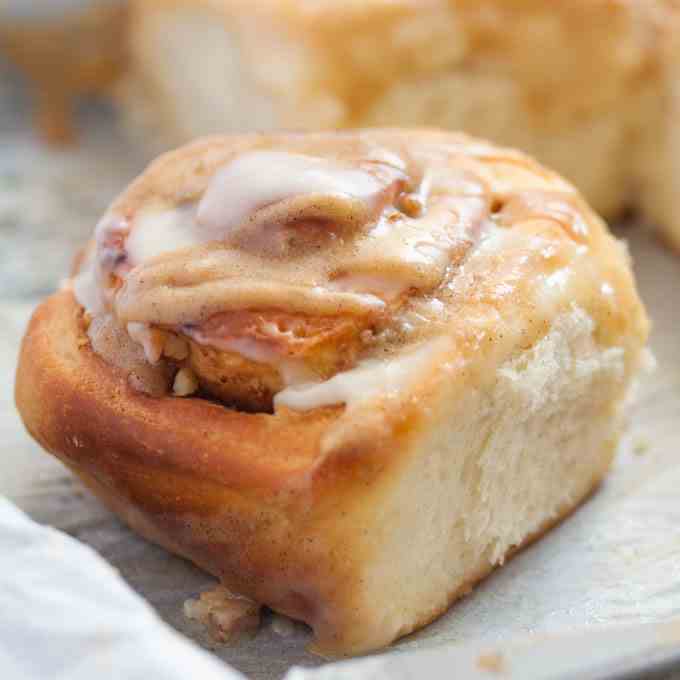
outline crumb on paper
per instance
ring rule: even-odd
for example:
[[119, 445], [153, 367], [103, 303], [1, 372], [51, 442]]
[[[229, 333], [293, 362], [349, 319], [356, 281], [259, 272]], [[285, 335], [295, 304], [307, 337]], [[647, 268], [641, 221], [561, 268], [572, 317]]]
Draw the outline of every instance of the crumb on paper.
[[634, 443], [633, 447], [633, 451], [635, 455], [639, 456], [643, 456], [647, 454], [650, 448], [650, 443], [648, 439], [644, 438], [638, 438]]
[[190, 599], [184, 602], [184, 613], [187, 618], [198, 622], [206, 627], [211, 637], [218, 642], [227, 642], [242, 634], [255, 632], [259, 627], [261, 606], [250, 600], [235, 595], [222, 586], [218, 586], [213, 589], [202, 593], [198, 599]]
[[479, 669], [498, 674], [505, 672], [505, 663], [502, 654], [499, 652], [489, 652], [479, 656], [477, 663]]
[[271, 623], [270, 625], [273, 632], [281, 637], [287, 638], [294, 634], [296, 629], [296, 623], [291, 619], [277, 613], [273, 613]]

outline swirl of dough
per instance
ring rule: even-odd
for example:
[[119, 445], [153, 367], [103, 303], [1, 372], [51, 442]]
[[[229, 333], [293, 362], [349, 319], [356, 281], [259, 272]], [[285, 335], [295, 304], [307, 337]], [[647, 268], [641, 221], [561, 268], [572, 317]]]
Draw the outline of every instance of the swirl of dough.
[[[431, 132], [363, 131], [357, 132], [208, 139], [157, 160], [116, 202], [99, 225], [74, 285], [77, 297], [93, 318], [104, 316], [142, 346], [149, 363], [168, 374], [167, 363], [195, 372], [197, 386], [227, 403], [253, 410], [271, 409], [275, 395], [289, 387], [329, 380], [338, 373], [442, 334], [455, 309], [473, 302], [493, 307], [507, 295], [547, 304], [579, 286], [577, 272], [590, 277], [583, 254], [602, 232], [572, 187], [524, 156], [459, 136]], [[106, 343], [99, 339], [92, 344], [106, 357]], [[122, 364], [118, 342], [116, 365]]]

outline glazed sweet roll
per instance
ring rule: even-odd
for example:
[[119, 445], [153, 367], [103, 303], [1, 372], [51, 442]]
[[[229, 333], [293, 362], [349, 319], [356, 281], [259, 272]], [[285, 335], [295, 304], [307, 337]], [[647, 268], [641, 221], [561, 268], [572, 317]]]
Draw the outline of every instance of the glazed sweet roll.
[[615, 450], [624, 398], [642, 362], [648, 327], [624, 250], [571, 185], [522, 154], [461, 135], [425, 130], [367, 130], [348, 133], [257, 135], [208, 138], [161, 157], [115, 201], [97, 227], [69, 286], [39, 306], [23, 343], [16, 400], [29, 431], [138, 532], [217, 575], [226, 588], [311, 625], [317, 651], [333, 656], [377, 649], [432, 620], [506, 557], [579, 505], [603, 476]]

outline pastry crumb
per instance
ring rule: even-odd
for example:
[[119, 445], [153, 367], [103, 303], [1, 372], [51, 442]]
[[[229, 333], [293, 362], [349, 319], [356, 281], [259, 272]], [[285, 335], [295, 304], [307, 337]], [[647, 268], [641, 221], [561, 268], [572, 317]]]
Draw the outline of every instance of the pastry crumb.
[[200, 594], [199, 598], [186, 600], [183, 607], [185, 616], [204, 625], [213, 639], [218, 642], [227, 642], [239, 635], [254, 632], [259, 628], [260, 620], [261, 606], [253, 601], [235, 595], [222, 586], [218, 586], [213, 589]]
[[482, 670], [488, 671], [492, 673], [499, 674], [505, 672], [505, 663], [502, 654], [499, 652], [491, 652], [480, 655], [477, 662], [478, 667]]
[[294, 634], [297, 626], [293, 620], [285, 616], [273, 612], [271, 623], [271, 628], [274, 633], [281, 637], [287, 638]]

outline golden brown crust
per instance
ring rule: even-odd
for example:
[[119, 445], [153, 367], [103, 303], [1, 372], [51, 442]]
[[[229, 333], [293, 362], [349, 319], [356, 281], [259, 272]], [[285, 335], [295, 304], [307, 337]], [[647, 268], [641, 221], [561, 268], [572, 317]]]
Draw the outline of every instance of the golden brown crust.
[[106, 364], [92, 352], [82, 329], [81, 312], [70, 292], [61, 292], [46, 300], [35, 312], [22, 345], [16, 383], [16, 402], [27, 429], [36, 440], [76, 472], [114, 511], [145, 537], [189, 559], [221, 579], [228, 588], [310, 624], [329, 648], [343, 646], [336, 638], [344, 633], [338, 622], [349, 614], [360, 576], [357, 566], [364, 558], [336, 516], [347, 494], [355, 501], [378, 492], [393, 476], [385, 470], [385, 454], [398, 461], [398, 447], [417, 431], [414, 419], [390, 435], [388, 451], [377, 436], [361, 459], [341, 455], [330, 465], [321, 460], [320, 439], [342, 412], [342, 408], [318, 409], [310, 413], [251, 414], [236, 412], [201, 399], [151, 398], [130, 389], [124, 373]]
[[[360, 467], [347, 457], [315, 474], [320, 436], [338, 416], [339, 409], [273, 416], [236, 413], [202, 400], [153, 399], [131, 391], [122, 375], [91, 352], [80, 325], [80, 312], [69, 292], [55, 294], [36, 311], [23, 344], [16, 383], [16, 402], [29, 431], [40, 443], [63, 460], [115, 512], [144, 537], [191, 560], [216, 576], [229, 588], [266, 603], [281, 612], [310, 623], [315, 629], [317, 651], [336, 654], [342, 649], [342, 631], [324, 607], [328, 599], [341, 619], [343, 606], [350, 608], [359, 577], [354, 566], [364, 558], [353, 544], [354, 555], [345, 553], [338, 564], [337, 552], [349, 549], [334, 515], [347, 492], [356, 504], [366, 488], [369, 496], [391, 476], [381, 459], [379, 441], [372, 451], [363, 451]], [[402, 636], [432, 621], [494, 568], [482, 559], [479, 569], [449, 595], [445, 604], [399, 632]], [[575, 508], [583, 499], [577, 498], [522, 543], [529, 544]], [[392, 464], [399, 460], [397, 432], [391, 439]], [[611, 455], [591, 483], [593, 489], [605, 471]]]
[[[236, 580], [199, 562], [196, 554], [188, 551], [174, 540], [172, 534], [159, 528], [143, 513], [138, 512], [126, 501], [117, 496], [90, 476], [80, 470], [73, 470], [88, 488], [135, 531], [148, 540], [174, 553], [184, 556], [200, 565], [231, 586], [238, 587], [241, 592], [248, 592], [248, 586], [241, 580]], [[413, 621], [411, 625], [402, 629], [399, 634], [399, 638], [406, 636], [430, 624], [448, 611], [453, 604], [470, 594], [478, 584], [502, 565], [483, 561], [475, 573], [470, 575], [466, 582], [448, 594], [443, 605], [432, 610], [426, 615]], [[597, 491], [607, 471], [616, 449], [612, 448], [611, 455], [585, 495], [559, 509], [554, 517], [548, 519], [534, 532], [529, 535], [518, 545], [513, 548], [505, 555], [503, 564], [539, 540], [552, 529], [566, 520]], [[279, 611], [310, 623], [308, 603], [298, 597], [290, 600], [287, 608], [280, 607]], [[330, 641], [317, 635], [309, 650], [327, 658], [333, 658], [341, 654], [338, 649], [331, 648], [328, 643], [337, 645], [337, 641]]]
[[[318, 442], [325, 426], [337, 417], [338, 409], [307, 413], [286, 412], [275, 416], [239, 413], [202, 399], [181, 400], [173, 397], [151, 398], [137, 392], [128, 385], [124, 374], [110, 367], [92, 351], [80, 322], [82, 312], [70, 292], [61, 292], [50, 298], [37, 309], [23, 343], [17, 399], [20, 409], [27, 414], [30, 432], [51, 450], [62, 450], [77, 463], [91, 448], [104, 453], [113, 446], [126, 449], [144, 464], [153, 465], [154, 459], [183, 473], [203, 476], [218, 483], [249, 485], [269, 491], [279, 489], [309, 471], [318, 456]], [[60, 395], [72, 422], [44, 421], [41, 407], [49, 395]], [[93, 442], [88, 446], [70, 440], [67, 426]], [[211, 432], [197, 431], [198, 423], [212, 423]], [[29, 356], [49, 363], [39, 369]], [[284, 457], [278, 452], [285, 449], [291, 453]]]
[[[405, 443], [418, 431], [418, 416], [411, 414], [381, 442], [378, 431], [371, 430], [371, 444], [320, 464], [319, 442], [339, 416], [342, 409], [317, 410], [306, 414], [255, 415], [233, 412], [200, 399], [150, 398], [130, 390], [124, 375], [93, 354], [83, 333], [79, 309], [69, 292], [62, 292], [45, 301], [34, 314], [22, 347], [16, 383], [16, 402], [29, 432], [47, 449], [62, 459], [115, 512], [144, 537], [192, 561], [216, 576], [229, 588], [312, 625], [316, 635], [314, 650], [335, 656], [353, 650], [342, 640], [350, 635], [354, 600], [361, 581], [360, 565], [370, 556], [353, 538], [362, 528], [350, 519], [349, 526], [342, 525], [346, 507], [371, 507], [404, 460]], [[494, 568], [482, 555], [479, 569], [449, 595], [445, 604], [414, 620], [397, 634], [404, 635], [432, 621]], [[576, 498], [523, 543], [534, 540], [582, 501]], [[612, 456], [608, 455], [589, 488], [596, 486]]]

